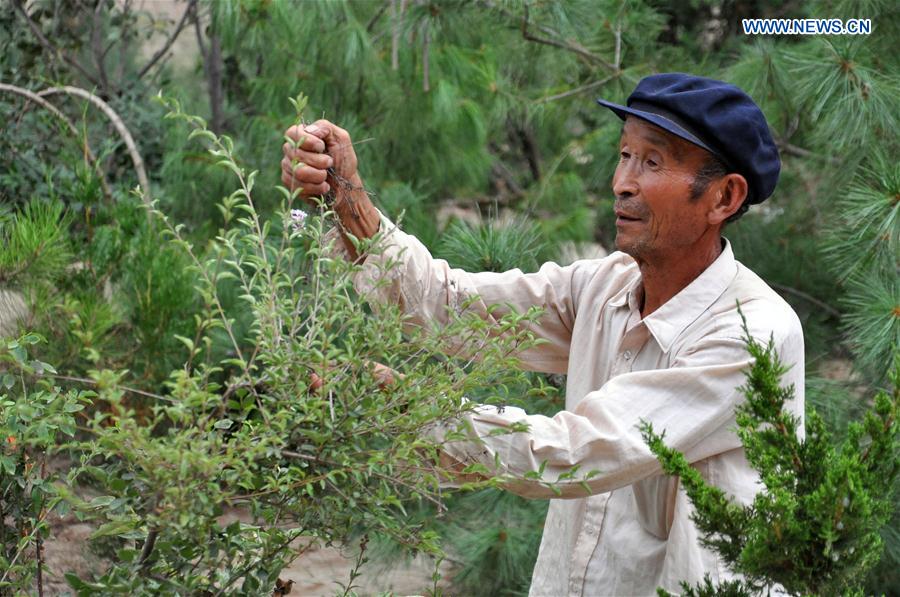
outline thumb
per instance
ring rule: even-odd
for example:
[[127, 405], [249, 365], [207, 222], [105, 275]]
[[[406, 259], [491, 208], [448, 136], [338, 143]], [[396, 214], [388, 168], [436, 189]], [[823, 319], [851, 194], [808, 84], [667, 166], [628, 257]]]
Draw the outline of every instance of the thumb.
[[327, 120], [320, 119], [306, 127], [306, 131], [315, 136], [323, 140], [328, 147], [338, 143], [339, 139], [339, 132], [342, 130], [334, 124]]

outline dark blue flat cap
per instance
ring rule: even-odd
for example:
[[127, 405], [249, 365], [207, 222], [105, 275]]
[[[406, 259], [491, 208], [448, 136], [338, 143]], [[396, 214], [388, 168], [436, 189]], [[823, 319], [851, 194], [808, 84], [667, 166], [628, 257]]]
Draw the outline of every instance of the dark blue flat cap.
[[721, 81], [682, 73], [664, 73], [648, 76], [640, 81], [623, 106], [603, 100], [596, 100], [599, 104], [609, 108], [623, 120], [630, 115], [643, 119], [716, 155], [733, 171], [744, 176], [749, 185], [747, 201], [751, 204], [760, 203], [771, 195], [777, 183], [781, 166], [778, 150], [771, 135], [764, 114], [752, 99], [738, 87]]

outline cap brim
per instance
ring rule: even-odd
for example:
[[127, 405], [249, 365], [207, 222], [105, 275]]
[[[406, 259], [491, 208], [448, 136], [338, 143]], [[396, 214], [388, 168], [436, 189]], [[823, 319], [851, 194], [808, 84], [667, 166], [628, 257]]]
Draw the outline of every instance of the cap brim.
[[608, 108], [624, 121], [628, 115], [637, 117], [647, 121], [718, 156], [720, 153], [710, 147], [693, 134], [675, 122], [661, 115], [620, 105], [600, 99], [596, 99], [598, 104]]

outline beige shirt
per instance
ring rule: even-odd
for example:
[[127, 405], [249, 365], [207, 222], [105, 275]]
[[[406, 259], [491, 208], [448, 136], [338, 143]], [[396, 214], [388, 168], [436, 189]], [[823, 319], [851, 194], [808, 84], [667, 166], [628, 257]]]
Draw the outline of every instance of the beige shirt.
[[[567, 374], [566, 409], [552, 417], [529, 415], [520, 408], [480, 406], [466, 418], [478, 440], [447, 443], [446, 452], [464, 463], [480, 462], [509, 479], [508, 489], [526, 497], [551, 499], [530, 592], [534, 596], [654, 595], [658, 586], [677, 593], [680, 581], [699, 582], [707, 572], [716, 580], [732, 577], [714, 553], [700, 546], [698, 530], [690, 520], [692, 508], [677, 478], [666, 476], [636, 429], [641, 420], [650, 421], [657, 432], [664, 430], [667, 444], [682, 451], [707, 480], [747, 505], [760, 487], [735, 431], [735, 407], [743, 398], [739, 389], [750, 361], [742, 336], [738, 300], [754, 337], [764, 342], [772, 337], [783, 362], [790, 367], [782, 382], [795, 386], [796, 398], [789, 407], [796, 416], [803, 417], [804, 359], [802, 329], [792, 308], [752, 272], [735, 260], [727, 240], [720, 256], [699, 277], [652, 314], [641, 319], [641, 275], [633, 259], [619, 251], [604, 259], [580, 261], [564, 267], [548, 262], [535, 273], [466, 273], [432, 257], [421, 243], [384, 220], [386, 252], [367, 261], [360, 286], [371, 291], [370, 282], [387, 259], [398, 260], [399, 267], [388, 272], [388, 283], [379, 290], [382, 299], [398, 302], [416, 324], [447, 319], [447, 310], [478, 296], [472, 307], [488, 318], [487, 305], [508, 304], [521, 312], [536, 304], [546, 311], [532, 331], [548, 342], [520, 356], [525, 367], [538, 371]], [[491, 431], [525, 421], [530, 431], [495, 435]], [[543, 482], [525, 476], [543, 467]], [[559, 478], [575, 466], [580, 470], [572, 479]], [[545, 482], [555, 482], [562, 496], [557, 496]], [[600, 472], [583, 481], [588, 470]]]

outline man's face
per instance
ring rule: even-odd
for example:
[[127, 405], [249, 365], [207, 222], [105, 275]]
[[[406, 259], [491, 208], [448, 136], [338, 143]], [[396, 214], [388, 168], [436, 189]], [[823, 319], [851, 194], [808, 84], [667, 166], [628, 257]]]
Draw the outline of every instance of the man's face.
[[697, 172], [708, 158], [706, 151], [663, 130], [639, 118], [628, 117], [623, 128], [620, 144], [620, 159], [613, 178], [617, 234], [615, 247], [640, 261], [655, 262], [664, 261], [697, 243], [712, 228], [707, 216], [713, 201], [712, 187], [695, 200], [691, 200], [691, 185]]

